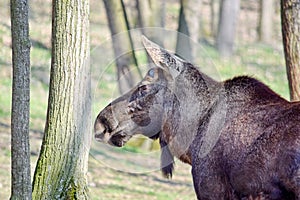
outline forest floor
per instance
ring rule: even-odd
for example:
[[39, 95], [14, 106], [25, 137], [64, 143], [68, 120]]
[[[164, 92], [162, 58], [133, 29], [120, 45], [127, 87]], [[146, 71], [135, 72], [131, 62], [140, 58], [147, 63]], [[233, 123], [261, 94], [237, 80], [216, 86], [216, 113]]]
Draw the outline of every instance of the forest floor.
[[[145, 150], [136, 147], [132, 144], [120, 149], [93, 142], [90, 153], [88, 179], [91, 198], [96, 200], [131, 199], [157, 199], [162, 200], [169, 199], [182, 200], [195, 199], [191, 175], [189, 166], [184, 164], [177, 160], [173, 178], [169, 180], [162, 177], [159, 167], [159, 152], [156, 148]], [[255, 37], [257, 17], [255, 1], [250, 0], [247, 5], [243, 5], [238, 30], [237, 44], [234, 57], [227, 59], [220, 59], [213, 45], [213, 40], [208, 32], [209, 24], [204, 16], [203, 21], [203, 38], [198, 46], [200, 50], [196, 63], [204, 72], [220, 80], [239, 75], [249, 75], [260, 79], [285, 98], [288, 98], [288, 91], [284, 60], [280, 37], [280, 26], [278, 26], [278, 12], [276, 15], [274, 33], [274, 43], [270, 45], [257, 42]], [[31, 166], [33, 175], [42, 140], [47, 108], [49, 73], [51, 57], [51, 1], [33, 0], [30, 3], [30, 35], [32, 40], [31, 57], [31, 108], [30, 124]], [[0, 129], [0, 199], [9, 199], [10, 193], [10, 162], [10, 118], [11, 96], [11, 50], [9, 0], [0, 1], [0, 12], [2, 16], [0, 22]], [[92, 64], [97, 65], [98, 72], [94, 74], [92, 81], [94, 85], [93, 94], [94, 101], [93, 106], [93, 117], [118, 94], [115, 78], [115, 68], [106, 61], [98, 61], [99, 53], [97, 49], [111, 50], [110, 43], [110, 35], [102, 2], [91, 0], [90, 24]], [[167, 35], [166, 48], [173, 49], [175, 44], [179, 3], [173, 0], [167, 0], [166, 29], [174, 31]], [[207, 18], [209, 8], [206, 0], [202, 12]], [[145, 60], [145, 56], [138, 55], [139, 60]], [[105, 55], [99, 55], [102, 59]]]
[[[129, 199], [137, 200], [142, 199], [160, 200], [169, 199], [186, 200], [195, 199], [195, 195], [193, 189], [192, 178], [190, 174], [190, 167], [181, 163], [180, 161], [176, 161], [175, 172], [172, 179], [166, 179], [161, 176], [159, 165], [159, 156], [158, 152], [154, 151], [150, 154], [149, 152], [145, 153], [123, 149], [115, 149], [103, 144], [98, 145], [94, 144], [91, 150], [89, 160], [88, 183], [91, 199], [98, 200]], [[10, 193], [10, 136], [10, 127], [5, 124], [0, 124], [0, 185], [0, 199], [9, 199]], [[34, 171], [42, 138], [42, 134], [38, 132], [30, 131], [31, 157], [31, 162], [32, 174]]]

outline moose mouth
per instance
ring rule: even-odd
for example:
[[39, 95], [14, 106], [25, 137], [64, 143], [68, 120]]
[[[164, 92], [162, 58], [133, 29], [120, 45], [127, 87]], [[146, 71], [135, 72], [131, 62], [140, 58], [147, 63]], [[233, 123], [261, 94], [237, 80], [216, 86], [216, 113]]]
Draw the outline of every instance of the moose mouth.
[[124, 146], [129, 139], [131, 137], [129, 137], [125, 134], [120, 131], [121, 132], [116, 133], [110, 137], [109, 141], [108, 139], [108, 144], [112, 145], [113, 146], [120, 147]]
[[102, 118], [98, 119], [97, 117], [97, 119], [94, 126], [94, 130], [95, 134], [94, 136], [97, 142], [103, 142], [109, 144], [113, 146], [120, 147], [124, 146], [126, 143], [126, 142], [132, 137], [122, 130], [116, 131], [118, 132], [112, 133], [113, 132], [114, 132], [110, 124], [106, 118]]

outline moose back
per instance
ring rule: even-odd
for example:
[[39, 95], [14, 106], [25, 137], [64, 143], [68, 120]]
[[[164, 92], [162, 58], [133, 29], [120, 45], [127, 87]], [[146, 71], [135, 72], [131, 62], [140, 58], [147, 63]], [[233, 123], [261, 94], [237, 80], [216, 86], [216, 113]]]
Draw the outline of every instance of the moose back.
[[246, 76], [238, 77], [222, 82], [218, 82], [199, 71], [196, 67], [165, 50], [144, 37], [143, 42], [146, 49], [156, 66], [150, 69], [142, 81], [129, 92], [113, 101], [99, 113], [95, 122], [95, 139], [118, 147], [123, 146], [134, 134], [142, 134], [152, 139], [159, 139], [161, 147], [161, 166], [164, 177], [172, 177], [174, 156], [191, 165], [195, 191], [198, 199], [281, 199], [300, 199], [300, 102], [293, 103], [286, 101], [258, 80]]

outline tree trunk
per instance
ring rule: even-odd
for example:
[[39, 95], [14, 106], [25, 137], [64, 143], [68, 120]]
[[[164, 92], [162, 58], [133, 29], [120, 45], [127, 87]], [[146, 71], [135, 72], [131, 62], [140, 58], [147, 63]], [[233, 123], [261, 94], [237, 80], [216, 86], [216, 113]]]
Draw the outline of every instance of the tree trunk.
[[287, 73], [288, 81], [289, 81], [290, 97], [292, 101], [300, 101], [300, 33], [300, 5], [299, 1], [285, 0], [281, 0], [281, 13], [282, 29], [283, 41], [285, 56]]
[[151, 11], [150, 2], [149, 0], [136, 0], [137, 11], [138, 15], [138, 27], [142, 28], [151, 26], [150, 25], [150, 20], [151, 16], [153, 16]]
[[30, 46], [28, 16], [28, 0], [11, 0], [10, 4], [11, 8], [11, 22], [12, 44], [13, 81], [12, 94], [11, 132], [11, 159], [12, 165], [11, 172], [12, 176], [11, 183], [11, 199], [32, 199], [31, 192], [32, 189], [31, 184], [30, 159], [29, 128], [30, 96]]
[[165, 12], [166, 0], [162, 0], [158, 1], [154, 0], [150, 0], [150, 7], [152, 12], [152, 16], [150, 17], [150, 21], [149, 26], [152, 27], [162, 27], [162, 29], [165, 25]]
[[105, 6], [107, 17], [112, 38], [114, 52], [116, 60], [118, 82], [119, 84], [119, 89], [122, 94], [134, 86], [135, 82], [135, 78], [131, 70], [133, 70], [131, 66], [136, 66], [138, 70], [139, 78], [143, 77], [142, 76], [139, 70], [136, 58], [134, 53], [133, 46], [130, 33], [128, 30], [128, 22], [126, 25], [126, 14], [122, 0], [103, 0]]
[[165, 23], [165, 0], [158, 1], [156, 0], [136, 0], [137, 4], [136, 2], [138, 12], [139, 26], [140, 28], [149, 27], [164, 27]]
[[[164, 38], [161, 34], [161, 31], [158, 31], [158, 28], [164, 28], [165, 24], [165, 0], [158, 1], [156, 0], [136, 0], [136, 4], [138, 13], [138, 24], [141, 29], [142, 34], [146, 35], [149, 38], [154, 41], [161, 46], [164, 46]], [[147, 57], [148, 63], [152, 63], [153, 62], [147, 53]], [[151, 69], [151, 65], [147, 65], [150, 67]]]
[[222, 57], [228, 57], [232, 55], [233, 54], [234, 46], [235, 34], [236, 30], [236, 26], [238, 18], [238, 14], [240, 6], [240, 0], [222, 0], [220, 6], [219, 23], [218, 27], [217, 42], [217, 48], [219, 52]]
[[179, 17], [179, 22], [177, 40], [176, 49], [176, 53], [180, 56], [191, 62], [193, 62], [193, 57], [194, 59], [196, 53], [192, 46], [191, 41], [191, 40], [196, 43], [198, 43], [200, 27], [199, 29], [200, 21], [200, 16], [201, 0], [181, 0], [181, 5]]
[[210, 2], [210, 16], [211, 14], [210, 24], [211, 36], [216, 37], [216, 32], [218, 31], [216, 31], [218, 27], [217, 28], [218, 20], [218, 14], [219, 6], [219, 2], [220, 1], [212, 0]]
[[87, 190], [87, 182], [86, 178], [88, 157], [92, 133], [91, 126], [91, 96], [89, 58], [89, 24], [88, 20], [89, 14], [89, 9], [88, 0], [77, 1], [73, 0], [65, 1], [53, 0], [52, 49], [52, 57], [47, 118], [44, 137], [40, 154], [36, 168], [33, 183], [33, 199], [88, 199]]
[[259, 37], [260, 41], [267, 43], [271, 43], [272, 42], [273, 24], [274, 5], [274, 1], [272, 0], [260, 0], [260, 9], [259, 26], [259, 30], [258, 28], [259, 33]]

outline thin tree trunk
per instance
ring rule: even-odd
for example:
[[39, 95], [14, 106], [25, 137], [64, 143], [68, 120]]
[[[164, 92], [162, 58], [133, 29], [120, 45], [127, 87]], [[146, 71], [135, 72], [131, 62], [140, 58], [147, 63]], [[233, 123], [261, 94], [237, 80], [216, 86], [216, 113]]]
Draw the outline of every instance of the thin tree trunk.
[[180, 11], [179, 16], [178, 31], [177, 35], [176, 50], [176, 54], [188, 61], [193, 62], [193, 54], [191, 40], [190, 42], [188, 27], [185, 15], [184, 8], [181, 3]]
[[272, 41], [273, 27], [273, 23], [274, 5], [274, 1], [272, 0], [260, 0], [260, 8], [259, 27], [259, 37], [260, 41], [267, 43], [271, 43]]
[[90, 79], [89, 56], [89, 24], [88, 20], [89, 14], [89, 9], [88, 0], [79, 1], [75, 0], [63, 1], [53, 0], [52, 48], [52, 57], [47, 119], [42, 146], [35, 172], [33, 184], [33, 199], [88, 199], [86, 179], [88, 156], [92, 131], [91, 128], [91, 96]]
[[138, 63], [135, 55], [134, 46], [130, 31], [131, 28], [130, 27], [128, 18], [125, 5], [123, 1], [124, 0], [119, 1], [121, 2], [124, 18], [125, 20], [126, 28], [128, 31], [128, 36], [130, 44], [130, 46], [132, 50], [132, 55], [134, 63], [134, 64], [137, 68], [138, 72], [140, 76], [141, 79], [142, 77], [142, 75], [140, 69], [138, 67]]
[[235, 37], [236, 27], [240, 5], [240, 0], [222, 0], [220, 5], [219, 20], [217, 39], [217, 48], [221, 56], [225, 57], [229, 57], [233, 54]]
[[211, 36], [216, 37], [217, 28], [218, 20], [218, 7], [219, 9], [218, 2], [220, 1], [212, 0], [210, 2], [210, 16], [211, 14], [210, 24]]
[[285, 0], [281, 0], [281, 13], [282, 29], [283, 41], [285, 56], [287, 73], [288, 81], [289, 81], [290, 97], [292, 101], [300, 101], [300, 33], [300, 5], [299, 1]]
[[179, 22], [176, 49], [176, 53], [180, 56], [191, 62], [193, 62], [194, 56], [195, 58], [196, 53], [192, 46], [191, 41], [197, 43], [199, 38], [200, 27], [200, 16], [201, 0], [181, 0], [181, 5], [179, 17]]
[[11, 126], [11, 156], [12, 168], [11, 172], [12, 176], [11, 183], [11, 199], [32, 199], [31, 192], [32, 189], [31, 184], [30, 159], [29, 128], [30, 96], [30, 46], [28, 16], [28, 0], [11, 0], [10, 4], [11, 8], [11, 22], [12, 44], [13, 81], [12, 94], [12, 103]]
[[135, 78], [131, 70], [133, 69], [132, 66], [137, 67], [138, 73], [141, 79], [141, 73], [138, 68], [137, 63], [134, 52], [130, 33], [128, 30], [128, 24], [126, 24], [126, 12], [122, 0], [103, 0], [106, 11], [107, 17], [112, 38], [114, 52], [116, 60], [118, 82], [119, 84], [119, 89], [122, 94], [134, 86], [135, 82]]

